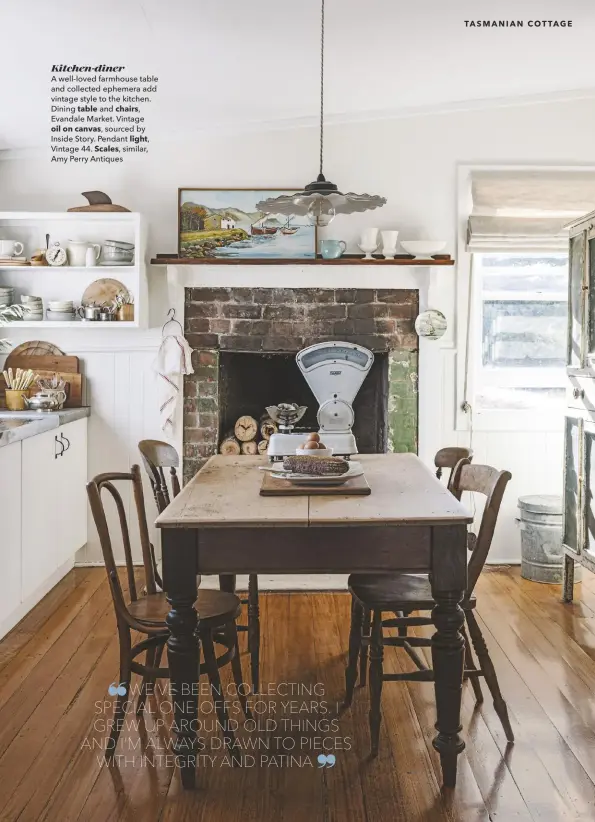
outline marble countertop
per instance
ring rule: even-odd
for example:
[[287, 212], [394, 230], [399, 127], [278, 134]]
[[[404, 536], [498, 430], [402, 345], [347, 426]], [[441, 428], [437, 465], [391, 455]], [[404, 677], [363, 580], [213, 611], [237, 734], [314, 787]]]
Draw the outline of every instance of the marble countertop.
[[79, 408], [72, 408], [54, 412], [36, 412], [28, 411], [16, 412], [5, 410], [0, 410], [0, 447], [14, 443], [88, 416], [90, 415], [90, 407], [81, 407]]

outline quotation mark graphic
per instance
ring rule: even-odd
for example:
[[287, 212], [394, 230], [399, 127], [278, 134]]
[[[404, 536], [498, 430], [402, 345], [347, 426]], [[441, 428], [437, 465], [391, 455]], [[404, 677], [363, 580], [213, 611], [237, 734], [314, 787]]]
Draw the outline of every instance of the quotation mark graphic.
[[121, 683], [117, 686], [116, 683], [111, 683], [108, 688], [109, 695], [113, 696], [117, 695], [122, 696], [126, 696], [126, 688], [125, 684]]
[[336, 762], [336, 758], [334, 754], [330, 754], [326, 755], [324, 754], [320, 754], [317, 759], [319, 764], [319, 768], [326, 767], [334, 767]]

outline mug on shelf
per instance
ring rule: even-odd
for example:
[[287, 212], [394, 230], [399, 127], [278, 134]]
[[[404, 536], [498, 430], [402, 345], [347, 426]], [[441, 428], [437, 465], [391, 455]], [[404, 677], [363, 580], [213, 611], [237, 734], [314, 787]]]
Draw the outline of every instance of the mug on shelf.
[[346, 249], [346, 243], [342, 240], [336, 240], [329, 239], [321, 241], [320, 245], [321, 255], [324, 259], [336, 259], [342, 256]]
[[13, 257], [22, 255], [24, 250], [24, 246], [22, 242], [11, 240], [0, 240], [0, 257]]

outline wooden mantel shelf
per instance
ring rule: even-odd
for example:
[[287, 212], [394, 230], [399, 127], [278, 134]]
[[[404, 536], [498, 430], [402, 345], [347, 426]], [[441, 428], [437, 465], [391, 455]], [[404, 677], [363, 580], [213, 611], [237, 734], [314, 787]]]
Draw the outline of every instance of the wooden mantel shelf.
[[297, 259], [272, 258], [266, 259], [244, 258], [180, 258], [173, 255], [158, 255], [150, 261], [152, 265], [174, 265], [178, 266], [199, 265], [294, 265], [298, 266], [317, 265], [368, 265], [381, 266], [390, 265], [413, 266], [453, 266], [456, 261], [448, 255], [440, 255], [427, 259], [419, 259], [406, 255], [398, 255], [393, 259], [387, 259], [377, 256], [372, 260], [367, 260], [355, 255], [345, 255], [337, 259], [323, 259], [322, 257]]

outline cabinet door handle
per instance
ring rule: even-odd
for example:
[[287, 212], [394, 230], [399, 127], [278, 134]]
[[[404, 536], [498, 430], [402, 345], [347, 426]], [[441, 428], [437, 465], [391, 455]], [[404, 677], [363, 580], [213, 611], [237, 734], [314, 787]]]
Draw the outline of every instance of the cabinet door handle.
[[[69, 449], [71, 444], [69, 439], [64, 436], [65, 435], [61, 433], [60, 438], [64, 446], [64, 451], [65, 451]], [[64, 444], [65, 441], [65, 446]]]
[[573, 392], [573, 398], [576, 399], [584, 399], [585, 394], [585, 390], [584, 389], [574, 388], [572, 394]]
[[55, 447], [55, 459], [63, 455], [65, 448], [64, 444], [58, 436], [56, 434], [55, 439], [55, 446], [59, 446], [61, 450], [59, 450]]

